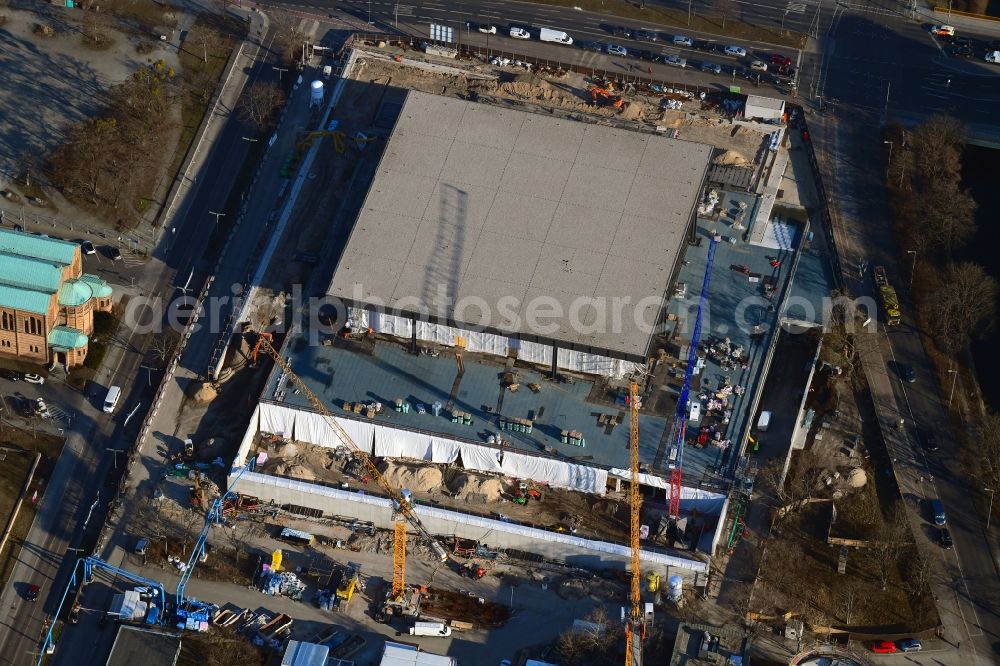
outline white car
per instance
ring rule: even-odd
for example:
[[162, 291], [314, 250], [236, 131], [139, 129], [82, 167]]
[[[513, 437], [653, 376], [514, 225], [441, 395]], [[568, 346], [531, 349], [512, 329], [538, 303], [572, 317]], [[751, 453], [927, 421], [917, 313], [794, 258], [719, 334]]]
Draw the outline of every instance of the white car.
[[1000, 50], [995, 50], [990, 52], [985, 55], [985, 61], [989, 63], [1000, 64]]
[[25, 373], [23, 376], [24, 381], [34, 384], [44, 384], [45, 378], [37, 374]]
[[51, 415], [46, 404], [42, 398], [37, 398], [35, 402], [35, 413], [39, 416], [44, 419], [50, 418]]
[[754, 59], [750, 65], [750, 69], [754, 71], [766, 72], [769, 69], [766, 63], [760, 60]]
[[479, 24], [477, 29], [479, 33], [495, 35], [497, 33], [497, 29], [495, 25], [485, 24]]
[[509, 33], [511, 38], [519, 39], [523, 39], [525, 40], [530, 39], [530, 33], [526, 29], [518, 27], [511, 27]]
[[746, 57], [747, 53], [745, 49], [742, 47], [731, 45], [725, 47], [724, 51], [726, 55], [741, 58]]
[[673, 44], [681, 46], [689, 47], [693, 46], [693, 40], [689, 37], [682, 35], [675, 35], [673, 38]]
[[949, 25], [939, 24], [931, 27], [930, 30], [931, 34], [941, 37], [955, 37], [955, 28]]

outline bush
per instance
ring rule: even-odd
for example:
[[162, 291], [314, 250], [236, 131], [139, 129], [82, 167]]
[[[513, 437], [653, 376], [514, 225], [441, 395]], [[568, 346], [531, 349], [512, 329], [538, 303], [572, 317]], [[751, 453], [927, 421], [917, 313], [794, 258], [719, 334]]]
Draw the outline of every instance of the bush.
[[107, 347], [104, 343], [96, 341], [91, 341], [87, 355], [83, 364], [85, 368], [89, 368], [96, 371], [99, 368], [105, 357], [107, 352]]
[[94, 317], [94, 328], [92, 337], [97, 338], [103, 338], [111, 335], [116, 331], [117, 323], [112, 313], [106, 312], [95, 312]]

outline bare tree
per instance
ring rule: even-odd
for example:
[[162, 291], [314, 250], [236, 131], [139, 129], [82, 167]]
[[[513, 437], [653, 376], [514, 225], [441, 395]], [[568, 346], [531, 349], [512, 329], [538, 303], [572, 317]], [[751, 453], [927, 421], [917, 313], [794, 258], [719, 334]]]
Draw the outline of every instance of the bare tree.
[[183, 508], [179, 516], [176, 521], [178, 531], [183, 544], [182, 549], [182, 553], [187, 554], [187, 550], [196, 533], [200, 531], [204, 525], [205, 516], [201, 512], [191, 508]]
[[110, 16], [100, 10], [93, 2], [85, 3], [81, 29], [81, 34], [84, 41], [97, 48], [105, 48], [111, 45], [113, 40], [111, 34], [112, 28]]
[[956, 118], [945, 115], [938, 115], [914, 129], [908, 138], [908, 145], [913, 154], [914, 164], [913, 175], [915, 188], [919, 191], [925, 191], [936, 186], [949, 185], [956, 189], [961, 173], [961, 155], [965, 142], [965, 130]]
[[139, 505], [132, 521], [134, 531], [154, 541], [162, 540], [164, 544], [164, 554], [169, 555], [170, 522], [162, 511], [159, 503], [151, 498], [146, 497]]
[[242, 119], [252, 125], [258, 130], [262, 131], [268, 128], [276, 112], [284, 102], [284, 94], [275, 82], [258, 81], [253, 84], [240, 99], [239, 112]]
[[287, 63], [294, 61], [306, 37], [299, 27], [301, 23], [298, 17], [286, 12], [268, 12], [270, 24], [274, 31], [274, 38], [273, 47], [280, 55], [283, 61]]
[[982, 267], [972, 262], [964, 262], [951, 266], [946, 270], [931, 295], [929, 307], [930, 318], [934, 325], [939, 339], [948, 351], [954, 352], [964, 347], [974, 333], [983, 333], [993, 321], [996, 313], [996, 301], [1000, 288], [995, 278], [986, 273]]
[[245, 520], [236, 523], [225, 530], [226, 539], [232, 549], [237, 565], [239, 563], [243, 555], [247, 553], [247, 546], [253, 539], [262, 534], [262, 531], [258, 525], [251, 521]]
[[892, 509], [879, 531], [871, 542], [867, 550], [867, 556], [873, 567], [883, 591], [888, 588], [888, 584], [897, 568], [899, 552], [911, 541], [909, 537], [909, 528], [904, 508], [898, 502]]
[[171, 331], [166, 331], [153, 336], [150, 341], [150, 353], [154, 359], [162, 365], [172, 356], [177, 347], [177, 335]]
[[612, 630], [612, 625], [603, 607], [597, 607], [586, 617], [584, 625], [575, 627], [561, 634], [557, 641], [557, 648], [561, 661], [571, 666], [578, 664], [592, 664], [603, 663], [611, 653], [620, 636], [618, 632]]
[[977, 206], [969, 191], [959, 190], [954, 184], [940, 183], [932, 186], [918, 194], [917, 211], [920, 226], [915, 229], [916, 235], [925, 237], [927, 245], [938, 250], [942, 255], [950, 260], [955, 250], [965, 246], [972, 238], [976, 230], [974, 218]]
[[730, 17], [736, 17], [739, 10], [735, 0], [714, 0], [714, 9], [722, 21], [721, 26], [722, 30], [725, 30], [726, 22]]
[[1000, 414], [989, 410], [980, 420], [976, 429], [978, 441], [983, 448], [978, 459], [983, 461], [980, 470], [985, 487], [995, 490], [1000, 490]]

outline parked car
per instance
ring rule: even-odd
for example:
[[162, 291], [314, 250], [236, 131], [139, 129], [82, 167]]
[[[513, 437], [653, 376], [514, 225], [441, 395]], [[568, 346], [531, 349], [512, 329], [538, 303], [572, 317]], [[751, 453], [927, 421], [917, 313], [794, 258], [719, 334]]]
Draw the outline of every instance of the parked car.
[[139, 555], [145, 555], [148, 549], [150, 542], [148, 538], [143, 537], [143, 538], [138, 539], [134, 548], [134, 552]]
[[121, 251], [116, 247], [108, 246], [108, 256], [113, 260], [119, 260], [123, 259]]
[[704, 51], [720, 51], [720, 46], [715, 42], [706, 40], [702, 40], [696, 39], [693, 44], [693, 48]]
[[922, 642], [917, 639], [906, 639], [899, 641], [898, 647], [902, 652], [917, 652], [922, 650]]
[[611, 31], [614, 36], [621, 37], [628, 39], [632, 39], [634, 35], [635, 31], [627, 27], [619, 26], [617, 27], [613, 27]]
[[587, 50], [600, 52], [604, 52], [606, 49], [606, 45], [600, 42], [592, 41], [579, 40], [575, 42], [578, 47]]
[[17, 381], [21, 378], [21, 374], [15, 371], [4, 369], [0, 369], [0, 378], [6, 379], [10, 381]]
[[778, 67], [786, 67], [792, 65], [793, 61], [791, 57], [781, 54], [774, 53], [770, 55], [770, 63]]
[[952, 43], [952, 54], [955, 56], [969, 58], [974, 55], [974, 44], [968, 37], [956, 37]]
[[684, 35], [675, 35], [672, 40], [674, 45], [690, 47], [693, 46], [693, 41], [691, 38]]
[[623, 47], [619, 45], [615, 44], [608, 44], [607, 47], [607, 53], [610, 55], [623, 56], [623, 57], [628, 55], [628, 51]]
[[509, 33], [509, 37], [517, 39], [523, 39], [525, 40], [530, 39], [530, 33], [526, 29], [519, 27], [511, 27]]
[[663, 57], [663, 62], [668, 65], [684, 68], [687, 66], [687, 61], [679, 56], [675, 55], [667, 55]]
[[84, 255], [92, 255], [96, 253], [96, 249], [94, 245], [91, 241], [83, 241], [81, 244], [81, 249]]
[[895, 654], [898, 650], [896, 644], [891, 641], [872, 641], [867, 644], [868, 649], [872, 652], [878, 654]]
[[764, 62], [755, 58], [750, 65], [750, 69], [753, 71], [766, 72], [768, 69], [768, 65]]
[[747, 53], [745, 49], [742, 47], [731, 45], [725, 47], [724, 52], [727, 55], [740, 58], [746, 57]]
[[30, 373], [25, 373], [23, 376], [24, 381], [34, 384], [44, 384], [45, 380], [41, 375]]
[[493, 35], [497, 34], [497, 26], [490, 24], [478, 24], [477, 31], [484, 34], [489, 34]]
[[955, 33], [955, 28], [952, 26], [944, 24], [940, 24], [936, 25], [933, 25], [930, 29], [931, 34], [940, 37], [954, 37]]
[[634, 38], [638, 40], [652, 42], [658, 41], [658, 37], [656, 32], [651, 30], [639, 29], [634, 32]]
[[654, 61], [658, 60], [658, 55], [650, 50], [642, 50], [633, 53], [641, 60]]
[[707, 62], [703, 62], [701, 66], [701, 70], [707, 72], [715, 74], [721, 74], [722, 68], [719, 64], [715, 63]]
[[939, 534], [938, 538], [940, 546], [945, 549], [951, 549], [953, 546], [953, 541], [952, 537], [948, 528], [941, 528]]
[[25, 593], [25, 600], [32, 602], [36, 602], [40, 594], [40, 587], [36, 584], [30, 584]]
[[908, 383], [915, 383], [917, 378], [913, 366], [909, 364], [899, 364], [899, 375], [901, 379]]

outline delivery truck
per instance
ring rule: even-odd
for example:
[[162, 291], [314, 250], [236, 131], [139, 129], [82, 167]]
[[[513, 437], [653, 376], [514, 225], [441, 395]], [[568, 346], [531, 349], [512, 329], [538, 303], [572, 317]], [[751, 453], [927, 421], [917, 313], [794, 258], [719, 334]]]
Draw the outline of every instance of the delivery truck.
[[573, 40], [566, 32], [562, 31], [545, 28], [541, 28], [539, 37], [541, 41], [558, 43], [568, 45], [573, 45]]

